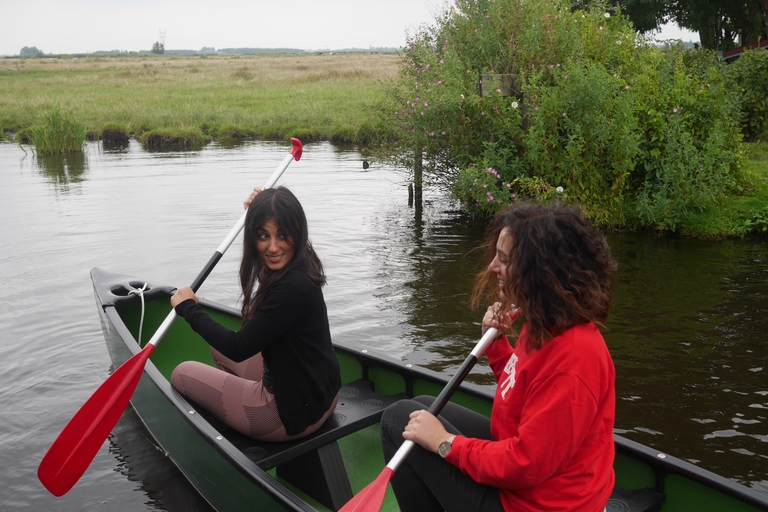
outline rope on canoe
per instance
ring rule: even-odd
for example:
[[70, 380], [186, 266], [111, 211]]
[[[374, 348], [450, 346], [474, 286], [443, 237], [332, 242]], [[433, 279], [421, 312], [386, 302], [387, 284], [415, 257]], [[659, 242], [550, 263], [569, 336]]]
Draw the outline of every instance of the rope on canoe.
[[129, 295], [133, 294], [139, 296], [141, 300], [141, 307], [142, 305], [138, 338], [137, 342], [140, 347], [142, 335], [143, 325], [145, 314], [145, 309], [144, 292], [149, 284], [145, 282], [143, 288], [134, 288], [129, 291]]

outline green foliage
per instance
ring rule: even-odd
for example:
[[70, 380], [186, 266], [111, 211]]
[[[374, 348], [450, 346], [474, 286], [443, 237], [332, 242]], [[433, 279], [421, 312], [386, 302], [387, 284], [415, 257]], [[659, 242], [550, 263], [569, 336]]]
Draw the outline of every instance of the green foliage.
[[751, 140], [758, 136], [768, 128], [768, 51], [758, 49], [743, 52], [737, 61], [729, 66], [728, 76], [729, 80], [729, 85], [735, 93], [737, 104], [742, 116], [741, 121], [742, 132], [747, 139]]
[[[600, 224], [635, 222], [653, 228], [674, 230], [687, 214], [717, 203], [739, 178], [737, 113], [725, 81], [724, 68], [712, 51], [687, 52], [681, 45], [663, 50], [645, 44], [619, 9], [593, 1], [587, 10], [572, 9], [567, 3], [548, 0], [459, 0], [431, 28], [424, 28], [405, 49], [400, 81], [391, 88], [393, 118], [403, 136], [402, 164], [408, 165], [414, 151], [421, 152], [428, 181], [446, 184], [469, 211], [491, 213], [519, 197], [535, 195], [522, 190], [534, 180], [550, 191], [561, 187]], [[502, 87], [507, 78], [513, 83], [509, 93]]]
[[84, 125], [75, 119], [73, 112], [65, 110], [57, 103], [45, 114], [40, 124], [33, 126], [28, 136], [30, 143], [34, 145], [37, 152], [43, 155], [65, 154], [83, 151], [87, 138], [87, 131]]
[[151, 50], [152, 53], [160, 55], [165, 53], [164, 44], [159, 42], [155, 42]]

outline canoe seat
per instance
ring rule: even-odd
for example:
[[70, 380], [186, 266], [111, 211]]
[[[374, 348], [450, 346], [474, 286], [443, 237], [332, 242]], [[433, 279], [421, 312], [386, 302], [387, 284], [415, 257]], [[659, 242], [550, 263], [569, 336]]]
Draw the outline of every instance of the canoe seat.
[[279, 476], [332, 510], [338, 510], [353, 497], [348, 477], [338, 445], [337, 440], [380, 421], [383, 412], [388, 406], [405, 397], [405, 395], [386, 396], [375, 393], [370, 382], [359, 380], [342, 386], [335, 412], [318, 431], [304, 438], [287, 442], [261, 442], [242, 435], [215, 419], [215, 425], [226, 438], [262, 469], [267, 470], [276, 467]]
[[658, 512], [665, 500], [665, 495], [652, 488], [646, 488], [635, 490], [630, 490], [618, 488], [614, 488], [606, 507], [606, 512]]

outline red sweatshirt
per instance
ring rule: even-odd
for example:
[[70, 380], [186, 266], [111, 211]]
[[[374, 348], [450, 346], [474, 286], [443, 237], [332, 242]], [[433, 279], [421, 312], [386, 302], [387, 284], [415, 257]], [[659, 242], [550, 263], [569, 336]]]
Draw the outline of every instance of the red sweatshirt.
[[491, 428], [495, 441], [457, 437], [446, 459], [480, 483], [501, 488], [501, 497], [505, 510], [519, 512], [603, 512], [614, 485], [614, 448], [613, 429], [615, 413], [614, 367], [603, 337], [592, 323], [576, 326], [550, 341], [542, 349], [528, 353], [525, 349], [527, 325], [523, 329], [514, 350], [505, 336], [493, 344], [486, 352], [498, 384], [492, 411]]

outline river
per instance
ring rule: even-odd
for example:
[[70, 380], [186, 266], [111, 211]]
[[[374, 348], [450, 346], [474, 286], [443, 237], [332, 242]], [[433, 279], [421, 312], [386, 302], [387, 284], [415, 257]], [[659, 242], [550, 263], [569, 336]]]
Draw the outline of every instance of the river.
[[[0, 142], [0, 357], [4, 363], [0, 369], [0, 510], [207, 511], [208, 507], [154, 446], [130, 407], [79, 482], [65, 497], [55, 498], [41, 486], [35, 474], [42, 456], [69, 419], [106, 378], [110, 371], [88, 272], [95, 266], [173, 286], [189, 285], [242, 212], [242, 202], [253, 187], [262, 185], [290, 148], [285, 144], [254, 142], [228, 149], [212, 145], [195, 152], [148, 153], [134, 143], [111, 150], [90, 142], [83, 157], [66, 161], [39, 158], [15, 144]], [[768, 493], [768, 283], [768, 243], [746, 241], [711, 243], [621, 233], [608, 236], [620, 270], [606, 339], [617, 369], [617, 433]], [[466, 220], [442, 190], [426, 188], [421, 215], [409, 207], [405, 174], [374, 166], [363, 170], [363, 158], [357, 150], [322, 143], [305, 145], [303, 159], [292, 164], [279, 182], [295, 192], [307, 211], [311, 239], [327, 270], [328, 284], [325, 291], [333, 338], [452, 374], [478, 339], [480, 313], [467, 308], [482, 227]], [[236, 241], [200, 290], [200, 295], [235, 307], [238, 297], [237, 274], [240, 251]], [[487, 365], [479, 364], [469, 380], [489, 386], [493, 381]]]

